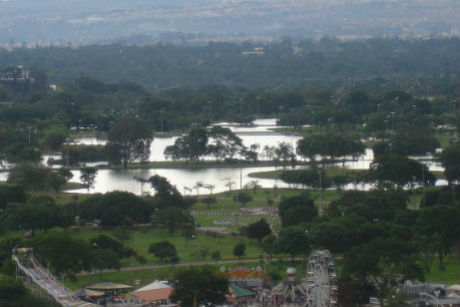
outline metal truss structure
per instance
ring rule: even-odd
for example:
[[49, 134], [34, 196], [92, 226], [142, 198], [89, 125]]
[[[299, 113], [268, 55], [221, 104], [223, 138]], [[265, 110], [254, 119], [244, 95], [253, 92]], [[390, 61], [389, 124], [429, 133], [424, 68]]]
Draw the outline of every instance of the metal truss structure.
[[330, 252], [326, 250], [314, 251], [309, 258], [307, 275], [305, 283], [306, 295], [307, 297], [305, 305], [307, 307], [334, 307], [338, 306], [337, 301], [337, 295], [338, 289], [336, 286], [336, 276], [334, 269], [335, 264]]
[[31, 290], [34, 295], [58, 304], [64, 307], [97, 307], [98, 305], [82, 301], [76, 298], [69, 289], [64, 286], [46, 269], [42, 266], [34, 256], [31, 249], [14, 249], [12, 259], [16, 266], [16, 270], [17, 278], [21, 279], [25, 287]]
[[[296, 271], [294, 268], [288, 268], [287, 273], [289, 279], [281, 283], [272, 289], [271, 293], [272, 297], [277, 298], [281, 298], [284, 305], [300, 305], [304, 303], [306, 298], [306, 292], [301, 282], [296, 280], [295, 281]], [[275, 298], [275, 304], [280, 303]]]

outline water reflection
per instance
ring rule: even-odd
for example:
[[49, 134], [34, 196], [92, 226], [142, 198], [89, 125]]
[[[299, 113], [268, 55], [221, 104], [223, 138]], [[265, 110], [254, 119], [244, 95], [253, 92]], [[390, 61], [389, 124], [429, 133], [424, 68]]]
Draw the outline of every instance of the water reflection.
[[[259, 145], [258, 153], [259, 155], [259, 160], [267, 160], [264, 150], [264, 146], [278, 146], [282, 141], [292, 146], [295, 151], [297, 141], [302, 138], [298, 135], [277, 133], [272, 130], [278, 127], [276, 125], [276, 119], [258, 119], [253, 122], [253, 125], [249, 126], [236, 125], [233, 123], [222, 122], [213, 124], [215, 126], [219, 125], [230, 129], [238, 135], [242, 140], [243, 144], [247, 147], [254, 144]], [[172, 137], [155, 137], [150, 147], [150, 155], [148, 161], [156, 162], [167, 161], [166, 157], [164, 155], [164, 151], [167, 146], [173, 145], [178, 136], [174, 136]], [[92, 137], [85, 137], [81, 138], [72, 139], [72, 144], [87, 145], [105, 145], [107, 141]], [[205, 157], [205, 160], [212, 160], [212, 157]]]
[[[170, 169], [166, 168], [146, 169], [110, 170], [109, 169], [99, 170], [96, 179], [95, 186], [88, 193], [104, 193], [116, 190], [130, 192], [138, 195], [147, 194], [155, 194], [148, 183], [143, 184], [134, 178], [148, 178], [154, 175], [159, 175], [168, 179], [181, 193], [186, 195], [190, 194], [194, 195], [201, 194], [211, 194], [210, 190], [203, 187], [197, 190], [195, 187], [199, 181], [204, 185], [214, 185], [213, 193], [228, 191], [230, 181], [232, 184], [232, 189], [239, 189], [250, 183], [255, 182], [263, 188], [295, 188], [302, 189], [306, 187], [299, 185], [291, 185], [276, 179], [258, 179], [249, 177], [249, 173], [271, 171], [275, 170], [275, 167], [249, 167], [245, 168], [217, 168], [195, 169]], [[370, 190], [375, 184], [367, 183], [361, 183], [357, 184], [349, 183], [342, 187], [343, 190]], [[80, 172], [76, 169], [73, 173], [72, 182], [79, 182]], [[443, 186], [447, 185], [447, 181], [443, 179], [436, 180], [436, 186]], [[83, 193], [87, 193], [87, 189], [78, 189], [71, 192]]]
[[[282, 188], [290, 187], [280, 180], [250, 178], [248, 174], [256, 172], [262, 172], [275, 170], [275, 167], [248, 167], [246, 168], [217, 168], [195, 169], [173, 169], [167, 168], [145, 169], [112, 170], [106, 169], [98, 171], [94, 188], [89, 191], [91, 193], [103, 193], [115, 190], [126, 191], [140, 195], [143, 193], [154, 193], [149, 184], [142, 184], [134, 178], [148, 178], [154, 175], [159, 175], [168, 179], [182, 194], [197, 194], [197, 189], [194, 188], [198, 182], [208, 185], [214, 185], [213, 194], [230, 190], [227, 184], [232, 183], [232, 189], [238, 189], [255, 180], [257, 184], [265, 188], [272, 188], [276, 186]], [[74, 169], [73, 174], [72, 182], [79, 182], [80, 172]], [[209, 189], [201, 188], [198, 192], [201, 194], [210, 194]], [[86, 189], [75, 190], [80, 193], [87, 193]], [[193, 192], [188, 191], [189, 187]]]
[[[255, 180], [262, 188], [271, 188], [275, 187], [284, 188], [291, 187], [304, 188], [301, 186], [289, 185], [280, 180], [251, 178], [247, 175], [254, 172], [262, 172], [275, 170], [275, 167], [218, 168], [214, 167], [202, 169], [192, 168], [172, 169], [168, 168], [116, 170], [102, 169], [98, 171], [94, 188], [90, 189], [89, 193], [103, 193], [116, 190], [132, 192], [138, 195], [153, 192], [149, 184], [142, 184], [134, 178], [148, 178], [156, 174], [165, 177], [178, 188], [181, 193], [186, 194], [192, 193], [196, 195], [198, 191], [194, 188], [198, 182], [214, 186], [213, 192], [217, 193], [229, 190], [228, 184], [232, 182], [232, 189], [238, 189]], [[282, 142], [288, 143], [295, 149], [296, 143], [301, 137], [293, 134], [279, 133], [273, 131], [276, 126], [276, 119], [258, 119], [250, 126], [242, 126], [229, 123], [218, 123], [214, 124], [230, 128], [242, 139], [244, 145], [248, 147], [253, 144], [259, 144], [259, 160], [267, 160], [263, 148], [267, 146], [277, 146]], [[372, 150], [368, 148], [362, 156], [355, 160], [348, 156], [345, 162], [338, 162], [335, 166], [350, 169], [359, 169], [364, 170], [369, 169], [374, 157]], [[164, 150], [167, 146], [173, 145], [177, 137], [156, 137], [151, 145], [150, 161], [165, 161]], [[413, 158], [427, 165], [431, 171], [444, 171], [439, 162], [433, 161], [433, 156], [414, 156]], [[105, 140], [89, 137], [73, 139], [72, 144], [95, 145], [105, 145]], [[356, 185], [349, 183], [342, 188], [348, 190], [354, 189], [367, 190], [371, 188], [373, 184], [360, 184]], [[60, 159], [60, 155], [43, 155], [42, 164], [46, 165], [49, 158]], [[71, 182], [79, 182], [80, 172], [74, 169]], [[6, 181], [8, 172], [0, 172], [0, 181]], [[199, 194], [207, 194], [211, 191], [201, 187]], [[438, 180], [435, 185], [447, 185], [446, 180]], [[86, 189], [72, 190], [72, 192], [87, 193]], [[86, 163], [89, 166], [95, 166], [105, 162]], [[304, 160], [300, 156], [298, 160]], [[13, 166], [9, 163], [8, 167]]]
[[102, 139], [94, 137], [81, 137], [79, 138], [75, 138], [71, 140], [70, 141], [69, 143], [73, 145], [77, 145], [96, 146], [103, 146], [108, 142], [104, 139]]

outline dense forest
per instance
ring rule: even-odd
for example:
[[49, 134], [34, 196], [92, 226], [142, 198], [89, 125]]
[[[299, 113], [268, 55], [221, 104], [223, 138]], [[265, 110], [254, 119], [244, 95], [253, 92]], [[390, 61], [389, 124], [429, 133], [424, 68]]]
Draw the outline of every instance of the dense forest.
[[0, 67], [22, 65], [44, 71], [53, 83], [71, 81], [82, 76], [88, 76], [108, 82], [132, 82], [142, 86], [149, 91], [157, 91], [161, 89], [208, 84], [244, 85], [252, 87], [275, 88], [302, 88], [314, 86], [343, 87], [347, 88], [358, 85], [371, 88], [385, 88], [399, 86], [418, 94], [430, 95], [441, 90], [455, 95], [458, 82], [460, 57], [460, 39], [403, 40], [395, 39], [372, 39], [356, 41], [343, 41], [327, 38], [318, 41], [308, 40], [296, 42], [286, 39], [278, 43], [262, 44], [246, 42], [241, 44], [225, 43], [210, 43], [206, 46], [178, 46], [159, 43], [154, 45], [139, 46], [117, 45], [98, 45], [76, 48], [19, 48], [11, 50], [0, 50]]

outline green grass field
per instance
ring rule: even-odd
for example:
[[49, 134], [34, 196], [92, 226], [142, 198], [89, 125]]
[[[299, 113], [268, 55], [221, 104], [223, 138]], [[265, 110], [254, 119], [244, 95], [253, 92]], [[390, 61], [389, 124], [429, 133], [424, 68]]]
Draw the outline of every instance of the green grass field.
[[439, 270], [439, 263], [437, 259], [433, 262], [430, 273], [426, 273], [425, 275], [427, 282], [437, 283], [454, 284], [460, 284], [460, 256], [450, 256], [444, 259], [445, 270]]
[[[148, 253], [148, 249], [150, 244], [164, 240], [167, 240], [174, 244], [181, 262], [187, 262], [203, 260], [210, 260], [209, 255], [215, 251], [220, 251], [223, 259], [238, 259], [233, 254], [233, 249], [236, 244], [243, 243], [246, 245], [246, 257], [252, 258], [261, 256], [261, 252], [256, 241], [247, 239], [246, 237], [236, 236], [211, 234], [198, 232], [195, 240], [186, 240], [178, 230], [172, 237], [167, 230], [159, 229], [144, 229], [146, 230], [128, 231], [131, 239], [123, 243], [127, 246], [134, 249], [141, 256], [147, 258], [147, 264], [157, 264], [162, 263], [152, 254]], [[73, 237], [87, 240], [101, 234], [109, 234], [112, 232], [105, 230], [72, 230], [68, 233]], [[139, 264], [134, 257], [122, 260], [122, 266], [138, 266]], [[199, 253], [205, 249], [208, 254], [206, 258], [199, 257]]]
[[454, 137], [455, 135], [451, 132], [453, 131], [437, 130], [434, 135], [435, 135], [435, 138], [440, 142], [441, 148], [445, 148], [449, 146], [450, 144], [450, 139]]

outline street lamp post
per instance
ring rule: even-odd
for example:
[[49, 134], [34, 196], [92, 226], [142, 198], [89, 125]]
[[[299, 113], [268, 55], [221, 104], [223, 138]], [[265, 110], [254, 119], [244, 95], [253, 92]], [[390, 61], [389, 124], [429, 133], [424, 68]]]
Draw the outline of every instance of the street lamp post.
[[435, 301], [435, 306], [438, 307], [440, 306], [439, 303], [440, 290], [438, 289], [437, 288], [434, 292], [436, 300]]
[[425, 165], [422, 165], [422, 180], [423, 188], [422, 193], [423, 191], [422, 204], [423, 208], [425, 208], [426, 199], [425, 182]]
[[257, 117], [261, 116], [260, 115], [260, 98], [262, 97], [258, 96], [256, 97], [257, 103]]
[[28, 143], [30, 146], [31, 142], [31, 129], [33, 128], [29, 127], [27, 128], [28, 132]]
[[322, 216], [323, 214], [323, 208], [322, 204], [323, 202], [322, 198], [323, 200], [322, 193], [322, 175], [321, 170], [318, 171], [319, 177], [320, 193], [320, 198], [319, 215]]

